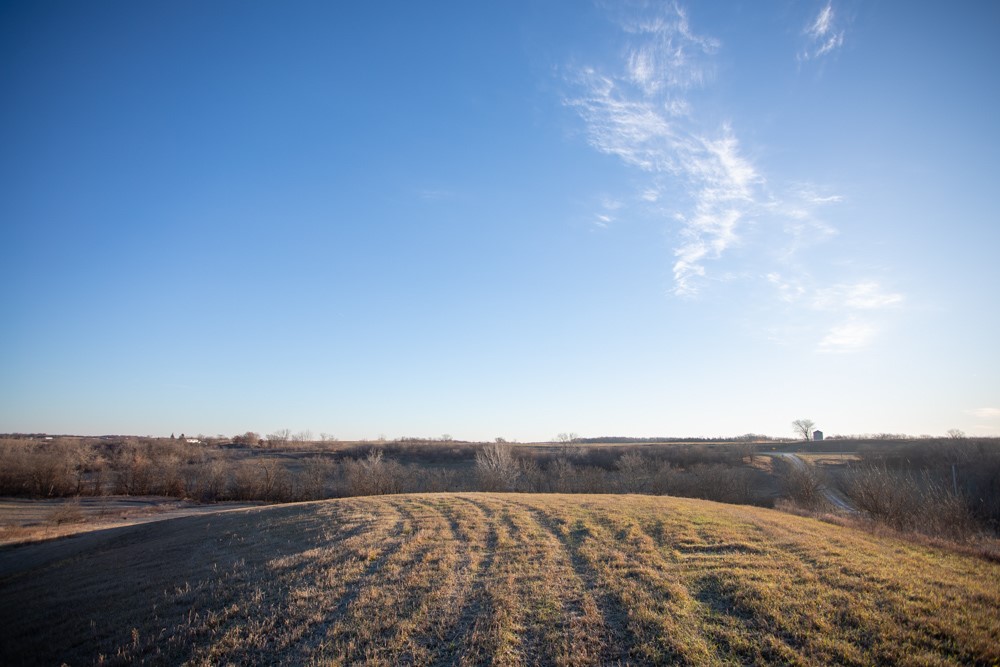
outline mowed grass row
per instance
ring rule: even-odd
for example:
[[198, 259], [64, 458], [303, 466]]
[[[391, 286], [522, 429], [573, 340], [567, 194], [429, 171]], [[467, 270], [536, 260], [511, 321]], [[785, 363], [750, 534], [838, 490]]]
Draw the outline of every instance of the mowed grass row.
[[179, 519], [0, 552], [0, 664], [182, 663], [197, 664], [669, 664], [993, 664], [1000, 659], [1000, 564], [762, 509], [664, 497], [494, 494], [471, 493], [353, 498]]

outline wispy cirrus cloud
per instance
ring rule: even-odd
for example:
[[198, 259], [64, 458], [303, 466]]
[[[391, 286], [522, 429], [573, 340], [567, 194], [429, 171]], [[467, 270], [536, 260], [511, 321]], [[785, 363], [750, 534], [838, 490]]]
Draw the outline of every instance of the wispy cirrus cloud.
[[787, 305], [812, 313], [817, 318], [822, 337], [817, 347], [819, 352], [852, 352], [860, 350], [873, 343], [884, 327], [885, 314], [904, 304], [904, 296], [900, 293], [889, 290], [875, 280], [836, 284], [828, 287], [818, 287], [809, 283], [805, 277], [788, 277], [776, 272], [767, 273], [766, 279], [776, 291], [780, 300]]
[[852, 284], [840, 284], [816, 290], [813, 296], [813, 308], [821, 310], [876, 310], [898, 305], [903, 302], [903, 295], [885, 290], [877, 281], [866, 281]]
[[878, 327], [872, 323], [852, 320], [832, 327], [821, 340], [818, 347], [820, 352], [829, 353], [839, 353], [854, 352], [867, 347], [878, 333]]
[[[623, 18], [620, 23], [625, 32], [645, 38], [629, 48], [626, 59], [628, 79], [639, 86], [648, 94], [654, 94], [667, 89], [682, 89], [703, 84], [711, 69], [702, 56], [718, 51], [719, 41], [710, 37], [697, 35], [691, 30], [685, 9], [675, 4], [666, 12], [650, 16], [630, 17]], [[672, 111], [683, 113], [687, 105], [678, 99], [678, 106]]]
[[[774, 340], [802, 340], [824, 352], [857, 351], [869, 345], [884, 327], [886, 313], [903, 302], [903, 296], [862, 275], [818, 285], [804, 252], [837, 236], [839, 231], [826, 221], [824, 211], [843, 202], [843, 196], [821, 185], [799, 182], [775, 187], [741, 143], [732, 122], [707, 123], [695, 100], [705, 99], [698, 91], [715, 83], [714, 55], [723, 47], [717, 39], [697, 34], [680, 5], [612, 7], [624, 43], [615, 62], [572, 68], [567, 77], [571, 92], [563, 100], [582, 119], [587, 143], [598, 152], [615, 157], [638, 176], [628, 211], [644, 210], [661, 218], [673, 233], [671, 293], [679, 297], [694, 298], [709, 285], [763, 280], [769, 288], [760, 293], [777, 304], [789, 335], [774, 330]], [[806, 36], [816, 43], [807, 57], [818, 57], [841, 45], [844, 37], [831, 3], [807, 27]], [[626, 216], [625, 210], [598, 210], [595, 225], [604, 228]]]
[[816, 59], [828, 55], [843, 45], [846, 32], [837, 25], [832, 2], [828, 2], [820, 11], [818, 15], [806, 26], [804, 33], [809, 43], [797, 56], [800, 61]]
[[793, 278], [787, 278], [777, 272], [769, 272], [765, 277], [768, 282], [777, 290], [780, 300], [786, 303], [791, 304], [798, 302], [804, 297], [807, 292], [807, 288], [798, 280]]
[[691, 205], [673, 217], [681, 223], [680, 243], [674, 250], [674, 294], [691, 297], [699, 291], [697, 279], [705, 274], [704, 262], [718, 258], [739, 239], [739, 229], [756, 203], [755, 189], [764, 181], [753, 164], [741, 154], [739, 142], [730, 126], [725, 125], [709, 133], [692, 121], [691, 106], [684, 93], [691, 87], [703, 85], [712, 66], [705, 59], [719, 48], [718, 40], [694, 34], [683, 9], [675, 5], [662, 14], [621, 20], [621, 27], [631, 38], [616, 72], [608, 73], [589, 66], [574, 72], [573, 80], [578, 92], [565, 101], [585, 122], [589, 144], [600, 152], [617, 157], [626, 164], [649, 174], [652, 181], [643, 189], [641, 199], [655, 203], [661, 196], [660, 179], [669, 179], [683, 183]]
[[598, 209], [594, 216], [593, 224], [598, 227], [603, 228], [607, 228], [617, 220], [617, 213], [623, 206], [623, 202], [617, 199], [607, 196], [602, 196], [600, 200]]
[[882, 329], [879, 313], [901, 305], [905, 299], [901, 294], [886, 290], [874, 280], [852, 284], [840, 285], [817, 289], [811, 298], [810, 306], [813, 310], [832, 312], [836, 317], [847, 313], [847, 321], [832, 327], [820, 342], [818, 348], [820, 352], [853, 352], [864, 348], [873, 342]]

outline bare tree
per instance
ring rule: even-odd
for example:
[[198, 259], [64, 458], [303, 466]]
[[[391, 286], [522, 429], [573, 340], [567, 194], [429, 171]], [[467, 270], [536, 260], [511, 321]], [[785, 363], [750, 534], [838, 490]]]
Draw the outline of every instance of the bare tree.
[[259, 491], [265, 501], [281, 500], [287, 495], [288, 477], [288, 471], [280, 462], [274, 459], [263, 459], [256, 462], [258, 485]]
[[636, 452], [627, 452], [620, 457], [615, 466], [619, 474], [619, 487], [627, 493], [642, 493], [647, 491], [652, 480], [651, 465], [642, 455]]
[[785, 461], [783, 468], [784, 485], [786, 494], [795, 503], [805, 509], [813, 510], [824, 509], [828, 503], [823, 492], [823, 483], [815, 468], [808, 464], [803, 466], [795, 465]]
[[269, 448], [281, 448], [287, 445], [289, 438], [291, 434], [290, 429], [280, 429], [268, 435], [267, 439]]
[[965, 433], [961, 430], [956, 428], [952, 428], [947, 431], [947, 436], [952, 439], [958, 440], [963, 439], [966, 437]]
[[551, 490], [558, 493], [569, 493], [574, 491], [576, 476], [576, 467], [569, 459], [564, 456], [559, 456], [549, 464], [546, 471]]
[[202, 467], [199, 483], [199, 494], [201, 499], [210, 501], [221, 499], [225, 493], [227, 485], [229, 481], [229, 471], [224, 463], [218, 460], [211, 460]]
[[307, 500], [315, 500], [328, 497], [328, 485], [333, 479], [337, 470], [337, 464], [333, 461], [323, 457], [313, 456], [305, 459], [301, 472], [299, 473], [301, 490], [301, 495]]
[[791, 422], [795, 433], [799, 435], [805, 441], [811, 440], [813, 431], [815, 424], [811, 419], [798, 419]]
[[260, 442], [260, 436], [256, 433], [248, 430], [246, 433], [234, 436], [232, 439], [233, 444], [251, 447], [256, 447]]
[[512, 488], [517, 478], [518, 472], [517, 463], [512, 454], [510, 446], [504, 443], [496, 442], [486, 445], [476, 452], [475, 456], [477, 472], [483, 490], [492, 491], [506, 491]]
[[396, 493], [401, 491], [405, 471], [398, 462], [384, 459], [382, 451], [372, 448], [366, 457], [359, 459], [349, 459], [344, 463], [347, 488], [349, 495], [378, 495]]
[[753, 440], [745, 439], [740, 439], [735, 446], [736, 451], [742, 464], [743, 460], [748, 460], [749, 464], [753, 464], [755, 455], [757, 450], [757, 445]]

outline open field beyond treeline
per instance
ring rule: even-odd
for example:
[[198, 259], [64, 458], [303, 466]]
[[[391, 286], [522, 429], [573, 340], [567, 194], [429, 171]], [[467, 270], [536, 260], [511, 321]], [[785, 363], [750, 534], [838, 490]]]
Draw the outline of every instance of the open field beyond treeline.
[[71, 663], [310, 664], [748, 664], [993, 664], [1000, 659], [1000, 564], [770, 510], [672, 497], [461, 493], [363, 497], [267, 507], [175, 519], [0, 550], [0, 663], [7, 665]]
[[199, 514], [213, 513], [252, 506], [248, 503], [222, 503], [200, 504], [168, 497], [127, 497], [102, 496], [67, 499], [31, 499], [0, 497], [0, 546], [48, 540], [74, 534]]

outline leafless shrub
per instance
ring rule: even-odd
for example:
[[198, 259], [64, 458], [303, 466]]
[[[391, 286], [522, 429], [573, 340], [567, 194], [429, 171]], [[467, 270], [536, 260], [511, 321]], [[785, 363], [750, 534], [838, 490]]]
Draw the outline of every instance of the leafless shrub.
[[414, 491], [435, 493], [462, 490], [462, 480], [457, 471], [446, 469], [429, 469], [410, 466], [410, 474], [414, 479], [415, 486]]
[[[98, 454], [88, 463], [84, 474], [89, 485], [88, 495], [99, 496], [103, 495], [107, 492], [109, 484], [109, 469], [108, 460]], [[81, 487], [80, 495], [84, 494], [83, 487]]]
[[148, 455], [139, 446], [132, 444], [126, 444], [118, 449], [113, 456], [111, 462], [114, 484], [114, 493], [121, 495], [150, 495], [154, 472]]
[[853, 469], [846, 483], [846, 492], [859, 510], [876, 522], [883, 523], [896, 530], [960, 538], [971, 535], [975, 530], [975, 523], [965, 499], [942, 481], [934, 478], [926, 471], [917, 475], [909, 471], [893, 471], [883, 465], [865, 465]]
[[298, 496], [305, 500], [316, 500], [331, 497], [333, 491], [329, 487], [335, 475], [336, 463], [330, 459], [320, 456], [314, 456], [306, 459], [297, 477], [297, 484], [299, 488]]
[[901, 530], [909, 528], [918, 508], [919, 491], [915, 487], [911, 476], [893, 473], [883, 465], [868, 465], [853, 469], [845, 485], [846, 492], [857, 508], [871, 518]]
[[153, 471], [155, 478], [153, 486], [155, 494], [181, 498], [185, 496], [184, 482], [181, 472], [181, 460], [175, 453], [153, 459]]
[[54, 507], [48, 515], [48, 521], [53, 524], [60, 525], [68, 523], [79, 523], [84, 521], [86, 517], [82, 510], [79, 497], [66, 501]]
[[[715, 463], [693, 465], [688, 472], [664, 458], [645, 456], [633, 451], [623, 454], [616, 464], [617, 480], [614, 490], [619, 492], [698, 497], [705, 497], [705, 491], [708, 485], [719, 483], [719, 477], [723, 469], [731, 468], [729, 464]], [[739, 473], [727, 476], [721, 483], [727, 487], [741, 487], [743, 481]], [[737, 495], [727, 490], [723, 496]], [[717, 495], [716, 490], [710, 492]]]
[[518, 477], [518, 465], [512, 454], [510, 445], [500, 442], [488, 443], [477, 451], [475, 457], [477, 477], [482, 491], [508, 491], [513, 489]]
[[259, 477], [253, 463], [245, 461], [235, 467], [229, 484], [228, 495], [237, 500], [250, 500], [260, 496], [259, 481]]
[[288, 443], [291, 436], [291, 432], [290, 429], [279, 429], [279, 430], [268, 435], [266, 439], [266, 446], [273, 449], [277, 449], [284, 448]]
[[258, 477], [258, 485], [259, 493], [257, 498], [266, 502], [280, 502], [293, 500], [295, 496], [291, 476], [288, 470], [281, 462], [271, 459], [257, 461], [255, 467]]
[[389, 459], [385, 459], [381, 450], [372, 449], [367, 456], [361, 459], [349, 459], [344, 462], [344, 470], [347, 495], [381, 495], [401, 492], [404, 473], [402, 466], [397, 462]]
[[548, 490], [547, 474], [534, 458], [528, 458], [526, 457], [519, 460], [520, 476], [520, 490], [532, 493], [540, 493]]
[[653, 477], [650, 462], [638, 452], [627, 452], [621, 456], [616, 464], [617, 472], [618, 489], [626, 493], [646, 493], [652, 490]]
[[80, 444], [67, 456], [70, 466], [74, 484], [74, 495], [101, 495], [104, 481], [103, 476], [105, 462], [95, 449]]
[[824, 486], [819, 474], [812, 466], [806, 465], [802, 466], [785, 464], [783, 475], [783, 484], [786, 496], [799, 506], [807, 510], [818, 510], [825, 509], [828, 504], [823, 492]]
[[259, 446], [264, 442], [261, 438], [259, 434], [251, 431], [248, 431], [244, 433], [233, 437], [232, 440], [233, 444], [248, 447], [255, 447]]
[[746, 463], [753, 464], [755, 456], [757, 452], [758, 446], [754, 440], [755, 436], [752, 434], [747, 434], [738, 441], [734, 448], [741, 460], [746, 460]]
[[31, 494], [40, 497], [54, 497], [67, 495], [71, 493], [75, 487], [73, 470], [67, 457], [54, 446], [34, 445], [25, 451], [22, 461]]
[[567, 456], [560, 456], [549, 461], [546, 467], [541, 467], [536, 461], [529, 459], [522, 460], [520, 466], [521, 474], [520, 489], [531, 492], [542, 493], [550, 492], [557, 493], [611, 493], [616, 491], [616, 481], [612, 473], [598, 466], [577, 465]]
[[214, 501], [223, 498], [228, 484], [228, 469], [222, 462], [213, 460], [208, 462], [199, 468], [196, 480], [196, 490], [190, 496], [206, 501]]
[[242, 462], [236, 469], [232, 481], [232, 495], [238, 500], [263, 500], [267, 502], [290, 500], [292, 496], [291, 481], [287, 470], [277, 459], [261, 458]]
[[1000, 533], [1000, 452], [995, 451], [979, 457], [968, 464], [956, 467], [955, 475], [959, 482], [963, 495], [967, 500], [972, 514], [981, 525], [996, 534]]
[[615, 491], [614, 482], [610, 473], [602, 468], [595, 466], [578, 466], [576, 469], [575, 479], [572, 486], [575, 493], [611, 493]]
[[184, 498], [199, 499], [202, 497], [202, 482], [207, 466], [207, 462], [199, 465], [186, 465], [181, 468], [179, 472], [179, 477]]
[[977, 532], [977, 526], [966, 498], [950, 489], [947, 483], [933, 479], [925, 473], [924, 477], [921, 513], [921, 525], [917, 531], [934, 536], [943, 536], [954, 539], [965, 539]]
[[752, 502], [754, 497], [751, 477], [745, 468], [735, 467], [722, 464], [710, 464], [695, 467], [692, 472], [697, 481], [698, 492], [696, 497], [722, 502], [746, 504]]
[[568, 457], [562, 456], [553, 460], [547, 468], [549, 489], [553, 492], [560, 493], [569, 493], [574, 491], [576, 472], [576, 468]]
[[25, 493], [24, 484], [22, 447], [16, 441], [0, 440], [0, 479], [0, 495], [11, 496]]
[[658, 461], [653, 464], [654, 468], [651, 481], [650, 492], [657, 495], [681, 495], [676, 491], [680, 486], [680, 480], [684, 474], [681, 470], [677, 469], [668, 462], [664, 461]]

